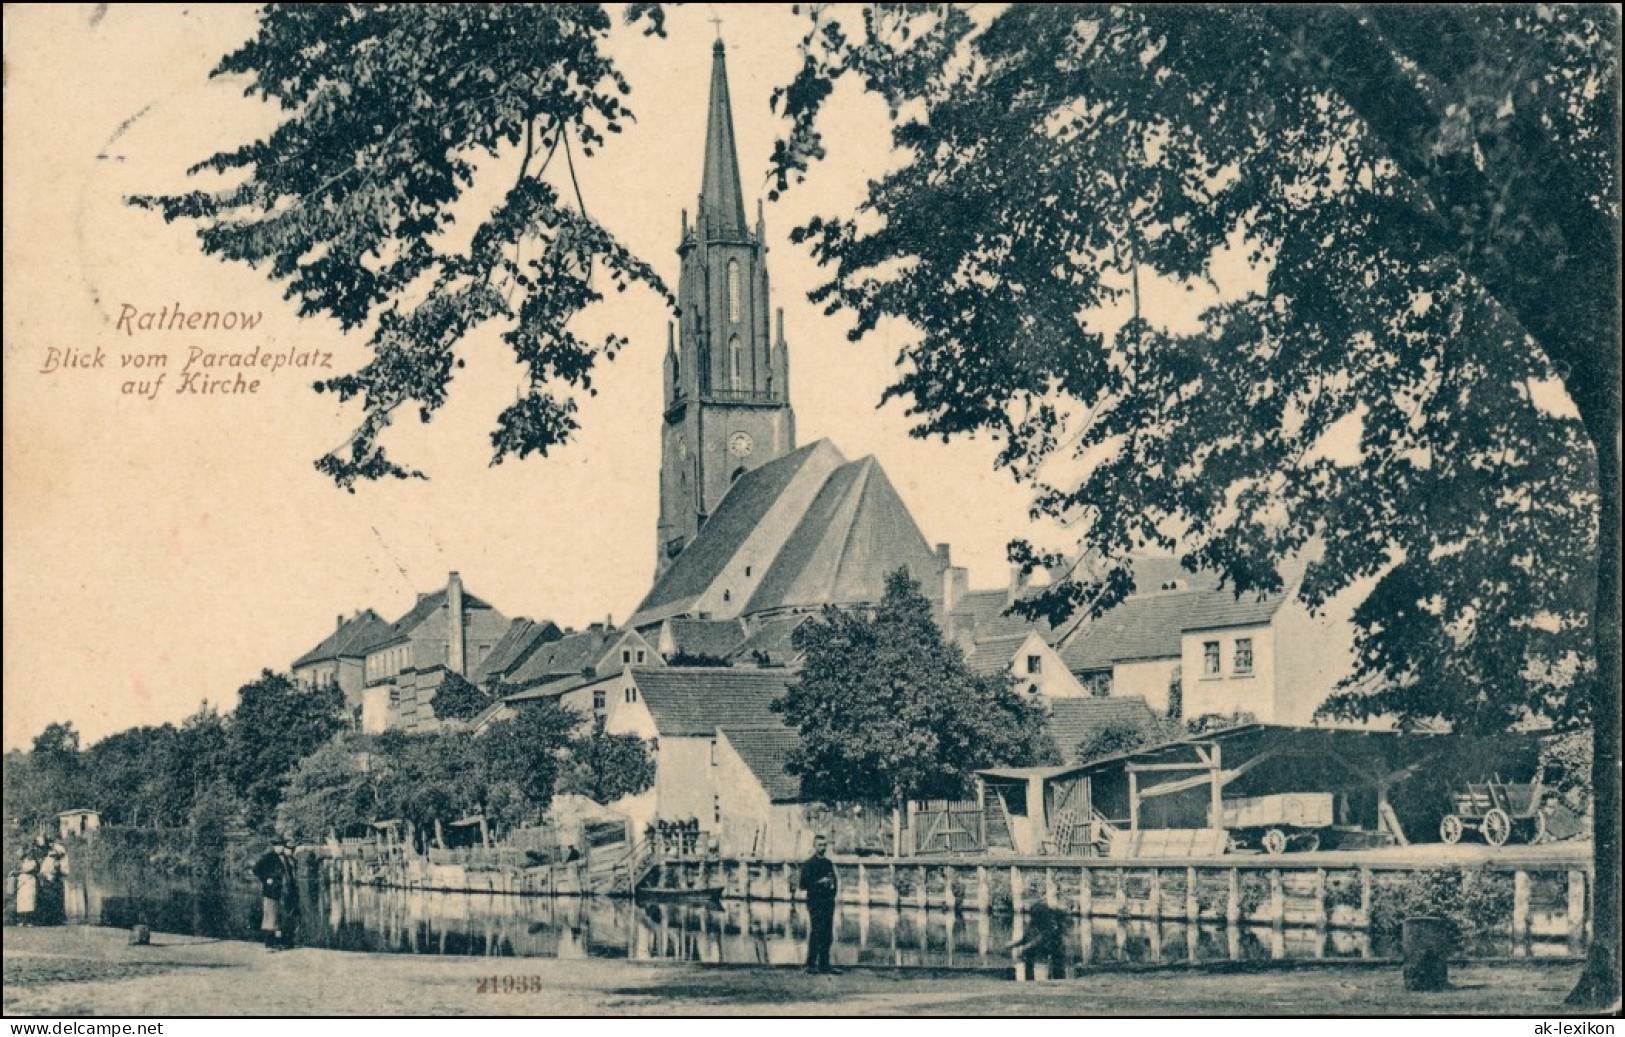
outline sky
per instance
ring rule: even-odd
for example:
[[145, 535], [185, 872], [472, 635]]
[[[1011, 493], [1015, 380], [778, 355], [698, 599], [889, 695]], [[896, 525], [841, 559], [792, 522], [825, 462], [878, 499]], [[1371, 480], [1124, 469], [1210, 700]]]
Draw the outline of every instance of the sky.
[[[575, 625], [628, 617], [651, 582], [655, 555], [660, 367], [670, 313], [651, 292], [614, 296], [582, 329], [624, 333], [633, 345], [597, 376], [598, 396], [582, 400], [579, 436], [552, 456], [490, 466], [489, 431], [522, 379], [494, 328], [471, 335], [447, 405], [428, 426], [405, 420], [387, 434], [391, 454], [428, 472], [430, 481], [370, 483], [347, 495], [311, 467], [314, 459], [345, 440], [358, 413], [310, 390], [311, 373], [290, 368], [262, 375], [258, 394], [198, 396], [174, 392], [191, 351], [333, 353], [334, 374], [365, 362], [364, 338], [321, 319], [301, 319], [262, 272], [202, 255], [191, 228], [124, 204], [129, 194], [186, 190], [190, 163], [269, 130], [277, 114], [207, 72], [255, 29], [250, 5], [7, 7], [5, 124], [4, 747], [24, 746], [51, 720], [72, 720], [88, 744], [130, 725], [181, 721], [205, 699], [225, 709], [262, 668], [282, 669], [332, 630], [336, 616], [369, 606], [393, 620], [458, 569], [468, 588], [503, 612]], [[1055, 534], [1028, 521], [1028, 493], [993, 467], [993, 442], [912, 440], [902, 404], [877, 407], [909, 328], [886, 324], [857, 345], [846, 341], [847, 320], [825, 316], [805, 295], [822, 277], [788, 232], [815, 212], [848, 212], [892, 159], [881, 104], [844, 89], [826, 113], [830, 157], [784, 200], [766, 206], [774, 305], [784, 308], [799, 440], [830, 437], [847, 457], [877, 456], [929, 540], [948, 543], [976, 587], [1005, 585], [1005, 544], [1015, 536]], [[618, 30], [610, 49], [630, 80], [637, 123], [579, 169], [587, 208], [676, 287], [679, 219], [698, 191], [714, 16], [722, 19], [747, 207], [766, 194], [767, 157], [780, 126], [767, 107], [771, 89], [793, 72], [802, 23], [788, 10], [713, 4], [674, 8], [665, 41]], [[174, 308], [261, 314], [252, 331], [142, 331], [120, 315]], [[119, 367], [127, 353], [168, 355], [165, 383], [154, 389], [155, 369]], [[72, 350], [105, 366], [44, 370]]]

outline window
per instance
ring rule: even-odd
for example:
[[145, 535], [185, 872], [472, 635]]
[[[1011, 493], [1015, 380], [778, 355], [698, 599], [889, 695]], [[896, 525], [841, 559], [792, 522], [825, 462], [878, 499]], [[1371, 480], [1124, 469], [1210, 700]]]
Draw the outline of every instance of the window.
[[1238, 638], [1235, 643], [1233, 671], [1237, 674], [1250, 674], [1253, 669], [1253, 642], [1251, 638]]
[[1221, 671], [1219, 641], [1209, 641], [1203, 643], [1203, 670], [1204, 676], [1214, 676], [1219, 675]]
[[720, 795], [713, 795], [714, 820], [714, 824], [720, 826], [722, 819], [722, 814], [720, 802]]
[[605, 709], [607, 704], [607, 696], [605, 691], [601, 690], [597, 690], [593, 692], [593, 708], [597, 711], [601, 711]]
[[1026, 665], [1027, 667], [1026, 672], [1029, 674], [1038, 674], [1042, 672], [1042, 659], [1040, 655], [1036, 654], [1031, 654], [1027, 656]]
[[622, 653], [622, 658], [623, 664], [629, 664], [632, 659], [632, 654], [630, 649], [623, 649]]
[[745, 575], [748, 579], [752, 574], [752, 567], [748, 565], [745, 568]]
[[636, 653], [636, 661], [640, 664], [644, 663], [646, 659], [646, 651], [640, 648]]
[[741, 300], [740, 267], [737, 260], [729, 260], [727, 267], [728, 314], [730, 322], [737, 323], [741, 318]]
[[710, 763], [713, 767], [718, 765], [718, 741], [716, 737], [711, 738], [709, 747], [710, 751]]
[[742, 387], [742, 343], [740, 337], [736, 335], [729, 340], [729, 388], [738, 392]]

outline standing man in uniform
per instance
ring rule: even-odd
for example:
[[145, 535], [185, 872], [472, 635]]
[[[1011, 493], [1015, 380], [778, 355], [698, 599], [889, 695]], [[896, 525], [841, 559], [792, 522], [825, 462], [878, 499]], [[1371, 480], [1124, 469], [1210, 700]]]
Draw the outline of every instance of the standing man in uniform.
[[803, 863], [800, 873], [800, 885], [805, 893], [810, 924], [807, 965], [807, 972], [829, 974], [835, 973], [830, 964], [830, 951], [833, 938], [833, 923], [838, 882], [835, 867], [826, 857], [827, 839], [823, 834], [815, 835], [813, 855]]

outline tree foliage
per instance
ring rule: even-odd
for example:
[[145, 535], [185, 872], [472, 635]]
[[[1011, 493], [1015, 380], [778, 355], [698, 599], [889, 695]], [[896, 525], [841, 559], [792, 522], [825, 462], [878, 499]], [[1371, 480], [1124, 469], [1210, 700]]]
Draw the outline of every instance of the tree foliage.
[[[978, 20], [954, 4], [865, 7], [860, 27], [813, 6], [801, 73], [776, 99], [792, 124], [774, 159], [781, 189], [823, 152], [816, 119], [836, 80], [851, 75], [890, 102], [900, 167], [872, 184], [859, 212], [815, 219], [796, 233], [832, 274], [814, 297], [853, 315], [853, 338], [897, 317], [919, 329], [890, 395], [907, 400], [921, 437], [990, 433], [1004, 443], [999, 463], [1035, 488], [1034, 510], [1079, 529], [1088, 565], [1034, 603], [1051, 614], [1108, 608], [1133, 589], [1126, 559], [1142, 546], [1179, 550], [1188, 566], [1223, 573], [1239, 594], [1279, 590], [1282, 558], [1319, 548], [1300, 589], [1309, 606], [1369, 580], [1376, 585], [1357, 612], [1357, 672], [1329, 708], [1342, 716], [1441, 717], [1466, 730], [1496, 730], [1529, 717], [1596, 725], [1599, 813], [1618, 814], [1619, 73], [1617, 8], [1580, 5], [1013, 6]], [[1169, 325], [1142, 303], [1149, 279], [1207, 289], [1223, 258], [1246, 257], [1261, 286], [1212, 292], [1197, 326]], [[1598, 827], [1600, 910], [1617, 916], [1617, 827]], [[1617, 993], [1617, 930], [1610, 931], [1588, 973]], [[1057, 559], [1018, 543], [1011, 558], [1026, 565]]]
[[[495, 422], [492, 463], [563, 444], [576, 428], [574, 391], [593, 392], [592, 370], [626, 346], [618, 335], [593, 343], [570, 331], [571, 321], [613, 288], [644, 284], [671, 300], [659, 278], [589, 215], [574, 173], [575, 151], [589, 157], [633, 118], [622, 99], [631, 89], [601, 45], [613, 22], [600, 5], [409, 5], [269, 4], [262, 9], [258, 32], [213, 70], [286, 114], [269, 135], [199, 161], [188, 172], [222, 181], [222, 186], [131, 200], [172, 220], [196, 221], [204, 251], [253, 266], [284, 285], [302, 315], [330, 317], [346, 330], [365, 329], [373, 357], [363, 368], [316, 384], [362, 407], [360, 424], [346, 442], [317, 461], [317, 468], [351, 491], [357, 480], [423, 475], [389, 458], [380, 437], [403, 407], [427, 423], [444, 402], [453, 373], [465, 363], [459, 344], [473, 329], [493, 320], [524, 371], [522, 391]], [[475, 172], [502, 165], [511, 185], [487, 213], [464, 199], [477, 188]], [[655, 5], [632, 5], [625, 18], [663, 36], [663, 15]]]
[[437, 719], [471, 720], [491, 705], [494, 700], [483, 691], [455, 672], [448, 672], [435, 691], [432, 703], [434, 714]]
[[605, 731], [604, 721], [600, 718], [594, 723], [592, 732], [574, 743], [571, 754], [571, 765], [564, 778], [562, 790], [579, 794], [606, 806], [624, 797], [638, 795], [652, 788], [656, 775], [656, 763], [648, 743], [634, 734], [612, 734]]
[[793, 644], [805, 656], [802, 674], [773, 707], [800, 733], [801, 743], [791, 754], [788, 771], [801, 777], [803, 794], [814, 800], [896, 806], [909, 799], [956, 798], [966, 793], [976, 768], [1054, 762], [1058, 755], [1044, 728], [1043, 713], [1016, 690], [1010, 674], [979, 675], [969, 668], [959, 647], [945, 641], [917, 584], [904, 568], [887, 576], [885, 597], [871, 614], [827, 606], [820, 618], [796, 629]]
[[1113, 754], [1133, 751], [1171, 739], [1183, 733], [1182, 727], [1176, 722], [1155, 719], [1119, 719], [1111, 720], [1092, 732], [1072, 749], [1072, 759], [1080, 763], [1086, 763]]
[[286, 675], [264, 670], [259, 679], [238, 689], [239, 700], [227, 723], [229, 780], [248, 807], [251, 825], [273, 819], [286, 780], [301, 760], [346, 727], [343, 694], [335, 685], [304, 689]]

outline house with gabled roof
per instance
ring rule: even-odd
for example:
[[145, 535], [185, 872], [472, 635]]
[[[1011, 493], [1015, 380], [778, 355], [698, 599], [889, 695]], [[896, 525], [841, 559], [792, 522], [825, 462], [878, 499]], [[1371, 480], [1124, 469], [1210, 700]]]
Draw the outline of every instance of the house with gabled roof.
[[360, 706], [365, 683], [364, 666], [366, 655], [376, 643], [391, 635], [391, 625], [371, 609], [364, 609], [349, 617], [339, 615], [333, 632], [291, 664], [293, 678], [304, 688], [338, 687], [344, 694], [347, 707], [354, 709]]
[[504, 681], [519, 667], [524, 664], [539, 647], [559, 640], [565, 635], [556, 624], [548, 620], [537, 622], [525, 617], [513, 619], [508, 629], [491, 649], [484, 660], [473, 667], [467, 677], [470, 682], [488, 691], [500, 681]]
[[724, 854], [795, 856], [809, 851], [812, 829], [806, 817], [798, 779], [788, 773], [787, 762], [800, 737], [770, 706], [783, 695], [794, 674], [784, 669], [747, 667], [632, 668], [608, 683], [605, 726], [610, 733], [631, 733], [650, 741], [656, 764], [656, 780], [649, 792], [614, 804], [640, 828], [655, 821], [699, 820], [701, 829], [713, 836]]
[[459, 572], [450, 572], [446, 586], [439, 591], [420, 594], [414, 606], [369, 645], [363, 661], [362, 730], [373, 733], [391, 729], [429, 729], [435, 724], [431, 700], [448, 673], [465, 677], [489, 655], [510, 627], [509, 620], [484, 600], [465, 590]]

